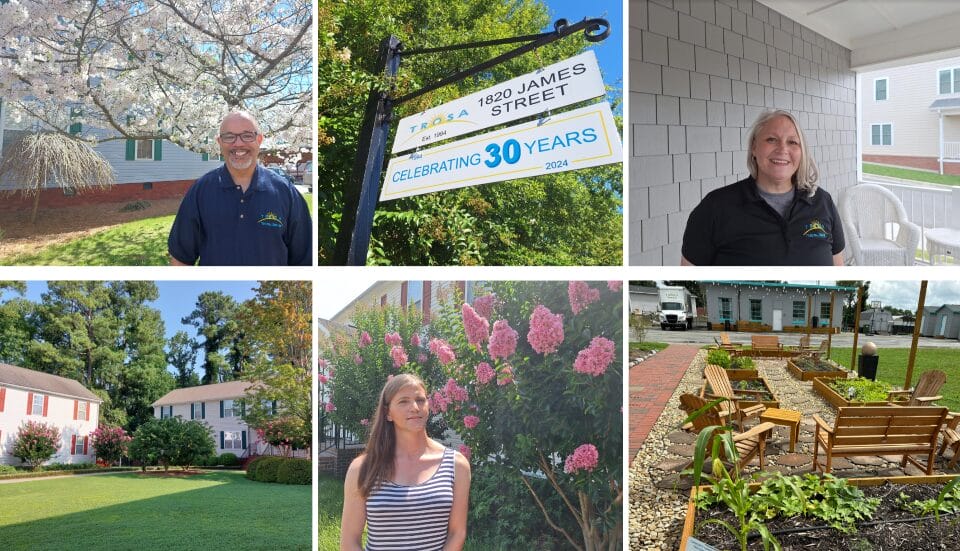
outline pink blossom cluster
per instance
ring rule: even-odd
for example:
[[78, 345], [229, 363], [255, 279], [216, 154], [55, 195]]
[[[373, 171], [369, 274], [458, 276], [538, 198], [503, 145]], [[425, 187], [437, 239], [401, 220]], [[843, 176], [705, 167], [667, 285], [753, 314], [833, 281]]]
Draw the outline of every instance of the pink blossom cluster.
[[394, 345], [390, 351], [390, 355], [393, 360], [394, 367], [398, 369], [400, 368], [408, 362], [408, 358], [407, 354], [402, 345]]
[[487, 362], [480, 362], [475, 368], [475, 374], [477, 382], [482, 385], [486, 384], [496, 376], [495, 370]]
[[497, 376], [497, 386], [505, 386], [513, 382], [513, 368], [509, 365], [503, 365], [500, 370]]
[[369, 419], [365, 418], [360, 420], [360, 424], [363, 426], [368, 426], [369, 424]]
[[471, 459], [472, 451], [470, 447], [466, 445], [462, 444], [458, 447], [458, 451], [469, 461]]
[[411, 335], [410, 340], [410, 344], [415, 347], [419, 347], [421, 343], [421, 340], [419, 334], [415, 333]]
[[474, 429], [478, 425], [480, 420], [479, 417], [472, 415], [468, 415], [463, 418], [464, 425], [469, 429]]
[[466, 402], [468, 399], [468, 393], [466, 388], [459, 386], [453, 378], [449, 378], [444, 387], [443, 391], [447, 398], [452, 401], [461, 402]]
[[327, 384], [330, 380], [329, 377], [322, 373], [318, 375], [318, 379], [320, 384], [323, 385]]
[[324, 406], [326, 412], [332, 412], [336, 409], [334, 404], [331, 402], [327, 402]]
[[471, 345], [479, 347], [481, 343], [488, 340], [490, 325], [488, 320], [478, 314], [470, 305], [466, 303], [462, 305], [462, 316], [464, 328], [468, 343]]
[[577, 314], [589, 305], [599, 299], [599, 290], [591, 288], [586, 282], [580, 281], [571, 281], [568, 285], [568, 296], [573, 313]]
[[451, 401], [446, 396], [439, 391], [435, 391], [429, 401], [431, 408], [431, 414], [446, 413]]
[[372, 339], [370, 335], [367, 331], [363, 331], [360, 337], [359, 344], [360, 348], [363, 348], [371, 344], [372, 344]]
[[473, 309], [481, 316], [489, 320], [493, 315], [494, 304], [496, 295], [492, 293], [476, 298], [473, 303]]
[[530, 329], [526, 338], [535, 351], [545, 355], [556, 351], [564, 340], [563, 325], [563, 318], [561, 314], [553, 314], [549, 309], [542, 305], [537, 305], [530, 318]]
[[455, 360], [456, 358], [455, 354], [451, 346], [445, 341], [441, 339], [432, 339], [429, 344], [429, 349], [438, 359], [442, 365], [447, 365]]
[[622, 281], [618, 280], [607, 281], [607, 286], [610, 291], [615, 292], [619, 292], [622, 288]]
[[589, 346], [585, 349], [580, 351], [574, 363], [574, 370], [580, 373], [591, 375], [595, 377], [604, 374], [607, 368], [613, 360], [615, 355], [615, 343], [609, 339], [599, 336], [592, 339]]
[[417, 357], [417, 360], [419, 364], [423, 365], [427, 363], [428, 359], [429, 359], [427, 355], [423, 353], [419, 353]]
[[564, 472], [568, 474], [574, 474], [581, 470], [591, 472], [597, 467], [599, 459], [599, 455], [595, 446], [591, 444], [583, 444], [575, 449], [573, 453], [565, 459]]
[[396, 332], [392, 332], [384, 334], [384, 341], [387, 346], [402, 346], [403, 342], [402, 337]]
[[518, 338], [517, 332], [511, 328], [506, 320], [497, 320], [494, 324], [493, 329], [493, 333], [490, 338], [488, 349], [492, 359], [505, 359], [514, 353], [516, 349]]
[[355, 364], [357, 365], [361, 365], [363, 363], [363, 359], [361, 355], [359, 354], [355, 354], [353, 359]]

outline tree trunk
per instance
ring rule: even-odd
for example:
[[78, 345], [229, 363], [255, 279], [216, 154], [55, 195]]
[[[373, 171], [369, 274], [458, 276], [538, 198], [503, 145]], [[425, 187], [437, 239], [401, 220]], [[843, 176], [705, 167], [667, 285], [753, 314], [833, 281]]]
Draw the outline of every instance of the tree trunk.
[[32, 226], [34, 224], [37, 216], [41, 190], [38, 190], [33, 202], [33, 207], [30, 222]]

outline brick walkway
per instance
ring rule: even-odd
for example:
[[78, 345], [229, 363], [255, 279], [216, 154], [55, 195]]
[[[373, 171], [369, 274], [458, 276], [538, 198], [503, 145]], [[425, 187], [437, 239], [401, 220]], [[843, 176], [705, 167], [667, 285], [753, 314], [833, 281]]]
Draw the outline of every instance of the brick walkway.
[[629, 370], [629, 455], [631, 463], [672, 395], [690, 364], [700, 350], [700, 345], [685, 345], [673, 344]]

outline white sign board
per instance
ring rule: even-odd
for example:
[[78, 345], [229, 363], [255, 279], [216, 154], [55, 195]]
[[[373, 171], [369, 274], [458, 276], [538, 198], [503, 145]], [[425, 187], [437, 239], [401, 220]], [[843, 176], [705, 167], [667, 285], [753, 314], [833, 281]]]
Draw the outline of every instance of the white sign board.
[[463, 97], [415, 115], [403, 118], [398, 125], [392, 151], [394, 153], [420, 147], [442, 140], [474, 132], [603, 95], [605, 90], [595, 54], [591, 49], [581, 54], [530, 73]]
[[438, 191], [585, 168], [620, 162], [622, 158], [622, 147], [609, 104], [602, 102], [526, 123], [469, 138], [411, 154], [394, 157], [389, 163], [380, 199], [384, 201]]

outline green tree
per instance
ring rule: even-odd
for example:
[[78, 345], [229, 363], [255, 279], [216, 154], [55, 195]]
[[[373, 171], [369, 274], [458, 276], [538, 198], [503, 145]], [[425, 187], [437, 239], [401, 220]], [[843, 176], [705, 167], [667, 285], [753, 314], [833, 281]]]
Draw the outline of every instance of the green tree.
[[[554, 265], [622, 264], [622, 167], [609, 166], [435, 193], [378, 204], [368, 261], [373, 264]], [[320, 243], [320, 262], [330, 263], [351, 168], [356, 156], [359, 127], [371, 84], [386, 89], [375, 63], [380, 40], [393, 34], [410, 49], [471, 42], [539, 33], [551, 23], [546, 6], [533, 2], [489, 2], [469, 0], [452, 4], [443, 0], [360, 0], [321, 7], [320, 58], [318, 64], [319, 104], [321, 145], [318, 151]], [[395, 120], [582, 52], [586, 44], [581, 35], [575, 35], [504, 63], [460, 83], [443, 87], [396, 107]], [[454, 69], [470, 67], [515, 47], [507, 45], [490, 48], [476, 48], [404, 58], [395, 83], [395, 95], [411, 92], [450, 74]]]
[[[843, 326], [852, 328], [854, 326], [857, 300], [857, 290], [848, 295], [844, 303], [843, 314]], [[863, 286], [863, 293], [862, 302], [860, 308], [861, 312], [869, 308], [869, 293], [870, 281], [850, 280], [848, 281], [836, 281], [837, 286], [858, 288]]]
[[163, 419], [153, 419], [143, 424], [136, 430], [128, 450], [130, 457], [144, 465], [162, 465], [166, 471], [171, 466], [182, 466], [185, 470], [194, 465], [202, 458], [214, 455], [216, 448], [210, 428], [200, 421], [184, 420], [179, 417], [170, 417]]
[[24, 365], [25, 351], [29, 344], [33, 339], [33, 327], [30, 320], [35, 308], [35, 304], [21, 297], [26, 291], [25, 282], [11, 281], [1, 281], [0, 286], [0, 300], [6, 291], [11, 291], [17, 295], [0, 303], [0, 361], [15, 365]]
[[120, 427], [112, 427], [100, 425], [91, 435], [92, 439], [92, 446], [95, 451], [98, 461], [103, 461], [108, 464], [112, 464], [119, 461], [127, 449], [132, 438]]
[[198, 296], [194, 310], [187, 316], [182, 319], [182, 323], [192, 325], [197, 328], [199, 334], [203, 339], [201, 344], [204, 354], [202, 384], [218, 383], [232, 380], [232, 370], [224, 355], [224, 350], [230, 346], [239, 329], [235, 319], [238, 307], [234, 298], [220, 291], [207, 291]]
[[197, 355], [198, 344], [184, 331], [179, 331], [167, 342], [166, 360], [169, 365], [173, 367], [176, 372], [176, 383], [177, 389], [200, 385], [200, 380], [194, 369], [194, 365]]
[[59, 450], [61, 434], [59, 429], [55, 426], [33, 421], [27, 421], [21, 425], [15, 439], [12, 455], [37, 470]]
[[299, 447], [309, 447], [312, 431], [311, 373], [312, 340], [311, 336], [312, 304], [311, 281], [267, 281], [259, 283], [253, 298], [245, 302], [239, 316], [239, 324], [246, 328], [246, 336], [255, 354], [243, 374], [243, 379], [255, 383], [248, 393], [245, 421], [258, 431], [277, 429], [273, 434], [282, 433]]

